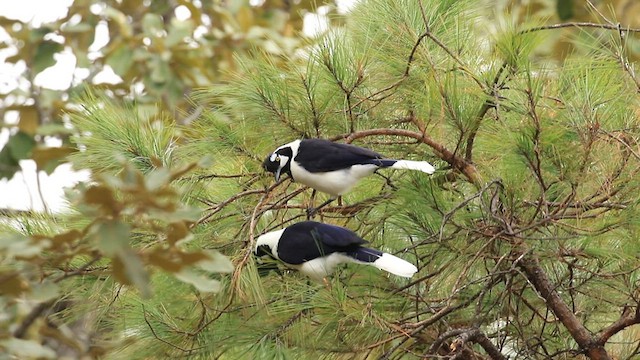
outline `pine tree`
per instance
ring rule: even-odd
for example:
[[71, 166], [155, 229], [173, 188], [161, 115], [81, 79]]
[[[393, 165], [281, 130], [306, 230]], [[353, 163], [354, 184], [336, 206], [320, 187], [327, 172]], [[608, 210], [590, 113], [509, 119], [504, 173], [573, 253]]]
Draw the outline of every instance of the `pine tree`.
[[[335, 358], [420, 358], [425, 356], [563, 358], [583, 355], [591, 359], [630, 358], [637, 354], [633, 325], [639, 323], [637, 295], [637, 214], [638, 172], [637, 79], [624, 50], [627, 33], [609, 25], [590, 24], [574, 31], [577, 51], [559, 63], [535, 53], [538, 45], [556, 28], [527, 23], [494, 25], [494, 35], [488, 36], [483, 10], [468, 2], [437, 0], [429, 1], [366, 1], [353, 12], [344, 28], [333, 30], [282, 65], [266, 57], [243, 59], [242, 74], [229, 86], [202, 92], [197, 100], [211, 106], [197, 131], [201, 137], [191, 152], [216, 153], [216, 174], [239, 174], [232, 180], [212, 182], [209, 190], [211, 205], [202, 228], [212, 235], [212, 244], [235, 259], [236, 269], [211, 324], [200, 333], [212, 354], [232, 358], [305, 358], [316, 356]], [[441, 169], [434, 175], [384, 172], [367, 180], [344, 198], [344, 203], [322, 209], [319, 220], [348, 227], [381, 248], [415, 262], [421, 270], [412, 281], [405, 281], [352, 265], [335, 276], [327, 289], [287, 270], [258, 277], [249, 253], [257, 235], [304, 219], [306, 207], [325, 199], [286, 179], [278, 183], [260, 175], [260, 160], [277, 146], [298, 138], [318, 137], [366, 146], [391, 157], [428, 160]]]
[[[638, 298], [638, 230], [640, 160], [637, 97], [640, 87], [626, 48], [638, 31], [606, 22], [547, 26], [517, 21], [494, 22], [480, 2], [444, 0], [369, 0], [358, 4], [341, 28], [335, 28], [290, 56], [276, 58], [269, 54], [240, 57], [241, 68], [231, 83], [202, 90], [193, 100], [205, 110], [194, 123], [182, 126], [95, 98], [86, 99], [85, 111], [74, 116], [74, 124], [84, 133], [75, 140], [85, 151], [73, 154], [74, 163], [110, 178], [126, 164], [140, 178], [165, 179], [186, 204], [202, 208], [199, 218], [188, 217], [190, 236], [176, 245], [188, 253], [215, 250], [233, 260], [233, 274], [193, 272], [176, 276], [163, 261], [152, 264], [161, 270], [148, 271], [148, 282], [113, 273], [113, 277], [76, 277], [65, 288], [74, 300], [86, 293], [85, 308], [60, 321], [88, 320], [96, 331], [94, 342], [111, 358], [304, 359], [313, 357], [342, 359], [483, 358], [549, 358], [632, 359], [640, 354], [636, 326], [640, 321]], [[364, 146], [394, 158], [428, 160], [439, 169], [434, 175], [386, 170], [367, 178], [341, 200], [319, 210], [315, 220], [347, 227], [380, 248], [414, 263], [420, 270], [410, 281], [356, 264], [341, 268], [325, 286], [280, 265], [277, 271], [260, 272], [252, 253], [258, 235], [306, 219], [307, 208], [327, 198], [285, 178], [276, 183], [261, 167], [262, 159], [276, 147], [297, 138], [317, 137]], [[558, 62], [537, 51], [547, 35], [569, 26], [576, 51]], [[144, 252], [156, 243], [152, 228], [138, 226], [130, 237], [132, 248]], [[164, 168], [187, 169], [168, 178]], [[220, 284], [218, 293], [204, 291], [213, 284]], [[154, 295], [143, 297], [146, 283]], [[199, 161], [209, 154], [212, 166]], [[151, 224], [165, 220], [156, 214]]]

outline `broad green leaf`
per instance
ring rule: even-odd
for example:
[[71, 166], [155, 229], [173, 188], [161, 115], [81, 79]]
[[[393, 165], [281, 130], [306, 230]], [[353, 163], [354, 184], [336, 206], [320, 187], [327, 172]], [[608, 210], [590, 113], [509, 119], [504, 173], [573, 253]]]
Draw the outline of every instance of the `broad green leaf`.
[[55, 53], [59, 52], [63, 49], [63, 45], [59, 43], [49, 40], [45, 40], [38, 45], [36, 52], [33, 59], [32, 66], [33, 72], [36, 74], [40, 73], [43, 70], [55, 64], [55, 60], [53, 56]]
[[21, 169], [18, 161], [29, 158], [32, 150], [35, 145], [35, 141], [32, 137], [21, 131], [11, 136], [5, 146], [0, 151], [0, 180], [5, 178], [10, 179]]
[[168, 222], [177, 222], [182, 221], [195, 222], [200, 218], [202, 214], [202, 210], [197, 208], [184, 206], [178, 209], [170, 212], [164, 211], [152, 211], [154, 217], [160, 220]]
[[148, 191], [152, 192], [157, 190], [169, 184], [171, 180], [171, 174], [169, 169], [162, 167], [164, 168], [157, 168], [155, 169], [145, 176], [145, 186]]
[[32, 43], [39, 43], [42, 38], [46, 35], [52, 32], [52, 28], [46, 25], [40, 27], [38, 27], [29, 31], [28, 32], [28, 40]]
[[193, 30], [193, 22], [189, 20], [185, 21], [179, 21], [174, 19], [169, 27], [168, 34], [165, 40], [165, 45], [170, 48], [183, 42], [185, 38], [189, 37]]
[[37, 129], [36, 134], [41, 135], [69, 135], [74, 133], [74, 130], [69, 128], [64, 125], [55, 123], [49, 123], [40, 125]]
[[89, 24], [85, 22], [80, 22], [76, 24], [66, 24], [62, 27], [62, 31], [65, 33], [82, 33], [90, 31], [94, 28]]
[[129, 225], [117, 220], [107, 221], [98, 223], [94, 232], [94, 236], [96, 236], [98, 248], [108, 256], [114, 257], [126, 251], [130, 248], [129, 241], [130, 233], [131, 229]]
[[118, 258], [124, 268], [124, 272], [127, 278], [140, 292], [143, 298], [149, 298], [152, 294], [151, 287], [149, 281], [149, 276], [139, 256], [135, 252], [128, 248], [119, 250]]
[[167, 230], [167, 240], [171, 245], [175, 245], [179, 241], [190, 235], [189, 227], [183, 222], [175, 222], [170, 224]]
[[176, 278], [186, 283], [193, 285], [198, 291], [205, 292], [218, 292], [220, 289], [220, 282], [216, 280], [207, 278], [201, 275], [190, 269], [183, 269], [179, 272], [173, 274]]
[[560, 20], [565, 21], [573, 17], [574, 13], [574, 0], [556, 0], [556, 6], [557, 14]]
[[36, 162], [37, 170], [44, 171], [48, 174], [52, 174], [56, 167], [61, 164], [66, 157], [77, 150], [69, 147], [63, 146], [65, 147], [41, 148], [38, 147], [33, 150], [32, 159]]
[[153, 13], [146, 13], [143, 18], [142, 23], [144, 33], [148, 36], [153, 37], [158, 37], [164, 29], [164, 24], [160, 15]]
[[41, 302], [45, 302], [53, 299], [60, 295], [60, 287], [56, 284], [50, 281], [44, 282], [39, 284], [35, 284], [32, 288], [30, 294], [30, 298], [35, 301]]
[[171, 74], [171, 70], [167, 62], [163, 61], [160, 56], [155, 56], [150, 63], [151, 71], [150, 77], [151, 81], [157, 85], [163, 84], [170, 78]]
[[120, 211], [119, 206], [117, 202], [114, 197], [113, 191], [105, 186], [93, 186], [85, 191], [84, 196], [84, 200], [86, 204], [91, 205], [97, 205], [103, 209], [101, 210], [112, 213]]
[[39, 241], [35, 241], [23, 235], [17, 234], [8, 234], [0, 237], [0, 250], [9, 257], [16, 257], [29, 258], [37, 256], [46, 248], [49, 246], [49, 240]]
[[214, 162], [214, 160], [212, 156], [207, 156], [209, 155], [205, 156], [204, 156], [198, 160], [198, 164], [197, 162], [198, 167], [205, 169], [210, 167], [213, 166]]
[[0, 277], [3, 281], [0, 281], [0, 296], [18, 296], [29, 290], [29, 284], [27, 280], [20, 273], [16, 272], [11, 272], [7, 273], [0, 273]]
[[22, 359], [53, 359], [57, 358], [55, 351], [42, 345], [38, 342], [34, 340], [25, 340], [11, 337], [11, 338], [0, 341], [0, 345], [6, 349], [8, 353], [13, 355], [17, 358]]
[[10, 151], [12, 158], [16, 160], [28, 159], [36, 143], [34, 139], [26, 133], [19, 131], [15, 135], [11, 136], [6, 146], [7, 146]]
[[134, 52], [131, 50], [127, 44], [122, 44], [108, 56], [106, 60], [106, 64], [112, 67], [113, 71], [118, 75], [123, 76], [127, 73], [134, 61], [133, 56]]
[[20, 171], [19, 161], [15, 159], [12, 156], [8, 146], [5, 146], [0, 152], [0, 180], [5, 179], [12, 179], [16, 172]]
[[216, 251], [210, 250], [204, 250], [204, 252], [209, 258], [209, 259], [198, 262], [197, 266], [204, 270], [215, 273], [229, 273], [233, 272], [234, 268], [233, 264], [227, 257]]
[[39, 124], [39, 116], [35, 106], [30, 106], [28, 107], [23, 107], [20, 111], [20, 116], [19, 129], [26, 134], [31, 135], [31, 136], [35, 134], [38, 128]]

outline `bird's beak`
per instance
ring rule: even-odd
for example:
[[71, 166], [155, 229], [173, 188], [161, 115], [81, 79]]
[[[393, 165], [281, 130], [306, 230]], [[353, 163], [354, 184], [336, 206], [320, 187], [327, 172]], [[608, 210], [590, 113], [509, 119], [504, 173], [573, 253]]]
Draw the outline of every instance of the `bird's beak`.
[[279, 167], [276, 171], [275, 174], [275, 178], [276, 182], [280, 180], [279, 179], [281, 174], [281, 169], [283, 168]]

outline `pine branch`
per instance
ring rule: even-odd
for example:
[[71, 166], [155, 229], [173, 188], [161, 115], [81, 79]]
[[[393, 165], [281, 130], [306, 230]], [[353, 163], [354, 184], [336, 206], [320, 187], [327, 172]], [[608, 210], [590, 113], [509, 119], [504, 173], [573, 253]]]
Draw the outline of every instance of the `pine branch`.
[[564, 23], [540, 26], [527, 29], [518, 32], [518, 34], [525, 34], [540, 31], [549, 30], [572, 27], [581, 28], [595, 28], [619, 31], [621, 29], [628, 32], [640, 32], [640, 28], [623, 27], [619, 24], [603, 24], [587, 22], [570, 22]]
[[599, 342], [605, 337], [597, 339], [589, 332], [571, 310], [555, 289], [555, 287], [541, 266], [536, 256], [530, 253], [521, 252], [524, 255], [517, 264], [524, 273], [535, 289], [545, 301], [548, 307], [562, 323], [569, 332], [580, 348], [591, 360], [609, 360], [610, 358], [604, 347], [604, 343]]
[[620, 318], [615, 322], [606, 328], [601, 331], [597, 339], [597, 343], [604, 346], [611, 337], [623, 330], [631, 326], [635, 325], [640, 324], [640, 307], [636, 303], [636, 308], [634, 312], [631, 307], [626, 307], [623, 312]]
[[188, 349], [183, 348], [168, 341], [158, 336], [156, 332], [150, 322], [147, 315], [147, 311], [145, 309], [144, 304], [142, 304], [142, 308], [143, 316], [144, 320], [155, 339], [175, 349], [179, 350], [184, 353], [188, 356], [198, 350], [203, 348], [203, 347]]
[[455, 336], [456, 338], [449, 347], [451, 351], [455, 354], [452, 359], [462, 358], [464, 346], [469, 342], [473, 342], [479, 344], [493, 360], [505, 360], [507, 359], [483, 332], [477, 328], [470, 328], [468, 329], [454, 329], [446, 332], [440, 336], [434, 341], [429, 349], [428, 353], [435, 354], [444, 341]]
[[400, 136], [413, 138], [433, 148], [437, 156], [448, 163], [453, 167], [460, 172], [473, 184], [478, 184], [480, 180], [480, 175], [477, 171], [474, 165], [463, 158], [453, 153], [444, 146], [425, 134], [413, 131], [401, 129], [385, 128], [372, 129], [357, 131], [352, 133], [334, 137], [332, 140], [336, 140], [341, 138], [345, 139], [346, 144], [358, 139], [370, 136], [379, 136], [383, 135], [392, 136]]

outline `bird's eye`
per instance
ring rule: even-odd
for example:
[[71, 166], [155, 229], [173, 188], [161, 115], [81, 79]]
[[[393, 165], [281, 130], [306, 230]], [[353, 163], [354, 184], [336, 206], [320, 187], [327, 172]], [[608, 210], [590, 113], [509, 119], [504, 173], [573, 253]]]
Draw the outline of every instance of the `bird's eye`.
[[280, 162], [280, 156], [277, 156], [275, 159], [276, 162]]

